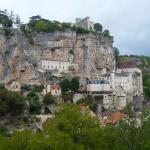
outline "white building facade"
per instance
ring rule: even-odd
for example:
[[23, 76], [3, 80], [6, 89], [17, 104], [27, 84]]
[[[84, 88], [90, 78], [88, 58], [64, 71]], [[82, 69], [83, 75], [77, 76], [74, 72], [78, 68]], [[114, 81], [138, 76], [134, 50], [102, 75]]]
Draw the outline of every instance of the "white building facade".
[[42, 92], [42, 95], [46, 95], [47, 93], [51, 93], [51, 95], [56, 96], [56, 97], [61, 96], [61, 90], [60, 86], [55, 84], [45, 83], [44, 86], [44, 88]]
[[[137, 107], [141, 107], [139, 106], [142, 105], [143, 98], [142, 100], [143, 94], [143, 90], [142, 73], [140, 69], [136, 68], [126, 68], [122, 69], [117, 69], [116, 72], [108, 74], [102, 75], [104, 76], [99, 77], [99, 80], [92, 80], [88, 82], [87, 87], [87, 91], [92, 94], [96, 94], [96, 93], [103, 96], [103, 104], [106, 104], [107, 100], [109, 101], [111, 101], [107, 99], [113, 98], [112, 99], [110, 105], [113, 101], [114, 106], [118, 109], [122, 109], [129, 103], [139, 103]], [[114, 92], [113, 93], [112, 95], [105, 94], [110, 92]]]
[[5, 83], [5, 88], [11, 91], [17, 92], [21, 92], [21, 86], [19, 82], [17, 81], [9, 81], [6, 85]]
[[46, 60], [41, 60], [41, 65], [42, 69], [47, 70], [58, 70], [58, 72], [68, 72], [69, 67], [70, 63], [67, 61], [60, 61]]

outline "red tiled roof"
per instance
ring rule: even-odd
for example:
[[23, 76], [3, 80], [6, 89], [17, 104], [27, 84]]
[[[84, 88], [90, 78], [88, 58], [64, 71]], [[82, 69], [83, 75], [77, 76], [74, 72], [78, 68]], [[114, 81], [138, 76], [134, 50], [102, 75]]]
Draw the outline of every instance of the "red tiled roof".
[[55, 84], [53, 85], [51, 85], [51, 89], [54, 90], [60, 90], [60, 86]]
[[112, 112], [110, 113], [109, 113], [106, 120], [103, 120], [105, 119], [100, 120], [100, 125], [103, 125], [116, 123], [121, 120], [126, 116], [124, 113], [120, 112]]

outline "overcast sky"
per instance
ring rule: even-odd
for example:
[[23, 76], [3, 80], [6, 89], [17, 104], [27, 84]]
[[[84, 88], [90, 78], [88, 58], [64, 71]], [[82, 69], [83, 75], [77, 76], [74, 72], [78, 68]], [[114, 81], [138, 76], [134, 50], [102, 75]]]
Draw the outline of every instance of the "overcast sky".
[[57, 20], [63, 22], [74, 22], [76, 17], [82, 17], [90, 16], [92, 21], [101, 23], [105, 29], [109, 29], [111, 33], [114, 37], [114, 45], [120, 50], [121, 54], [131, 54], [146, 55], [150, 55], [150, 0], [41, 0], [0, 0], [0, 9], [7, 9], [8, 11], [13, 10], [14, 12], [19, 14], [23, 22], [27, 22], [29, 17], [35, 15], [40, 15], [45, 18], [52, 20]]

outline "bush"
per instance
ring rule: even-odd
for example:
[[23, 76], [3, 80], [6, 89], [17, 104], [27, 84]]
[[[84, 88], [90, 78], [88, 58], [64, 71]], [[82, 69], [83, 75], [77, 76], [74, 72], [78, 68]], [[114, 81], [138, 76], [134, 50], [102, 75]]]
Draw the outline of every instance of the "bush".
[[94, 26], [96, 32], [102, 32], [103, 28], [101, 24], [97, 23], [95, 23]]
[[77, 91], [78, 93], [79, 87], [79, 83], [80, 85], [79, 80], [78, 78], [73, 78], [70, 83], [71, 85], [71, 90], [76, 93]]
[[12, 20], [10, 19], [9, 18], [7, 15], [3, 14], [0, 12], [0, 23], [5, 27], [12, 27]]
[[55, 103], [54, 97], [50, 94], [52, 93], [48, 93], [44, 96], [43, 103], [47, 106]]
[[15, 92], [9, 91], [6, 89], [0, 89], [0, 114], [1, 116], [7, 114], [7, 113], [19, 115], [24, 112], [24, 111], [26, 107], [26, 103], [24, 97], [22, 97], [19, 93]]
[[35, 92], [42, 92], [44, 88], [44, 85], [33, 85], [33, 89], [31, 89]]
[[31, 97], [32, 96], [28, 97], [28, 99], [30, 107], [29, 111], [30, 111], [31, 114], [40, 114], [41, 113], [41, 109], [42, 105], [40, 102], [39, 98], [36, 94], [36, 96], [31, 95], [33, 96]]
[[33, 97], [37, 96], [35, 92], [29, 92], [27, 96], [28, 97]]
[[22, 84], [24, 85], [21, 85], [21, 90], [30, 91], [31, 90], [31, 86], [26, 84]]
[[62, 80], [60, 84], [62, 92], [67, 92], [71, 90], [71, 85], [69, 80], [67, 79], [63, 79], [65, 80]]

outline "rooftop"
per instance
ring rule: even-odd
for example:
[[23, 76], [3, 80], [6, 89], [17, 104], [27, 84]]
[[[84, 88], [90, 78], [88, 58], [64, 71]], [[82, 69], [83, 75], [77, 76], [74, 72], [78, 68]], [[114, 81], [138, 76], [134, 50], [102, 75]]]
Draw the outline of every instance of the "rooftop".
[[55, 84], [53, 85], [51, 85], [51, 89], [54, 90], [60, 90], [60, 86]]
[[128, 68], [138, 68], [136, 63], [133, 61], [127, 61], [129, 62], [124, 62], [118, 63], [117, 68], [121, 69]]

